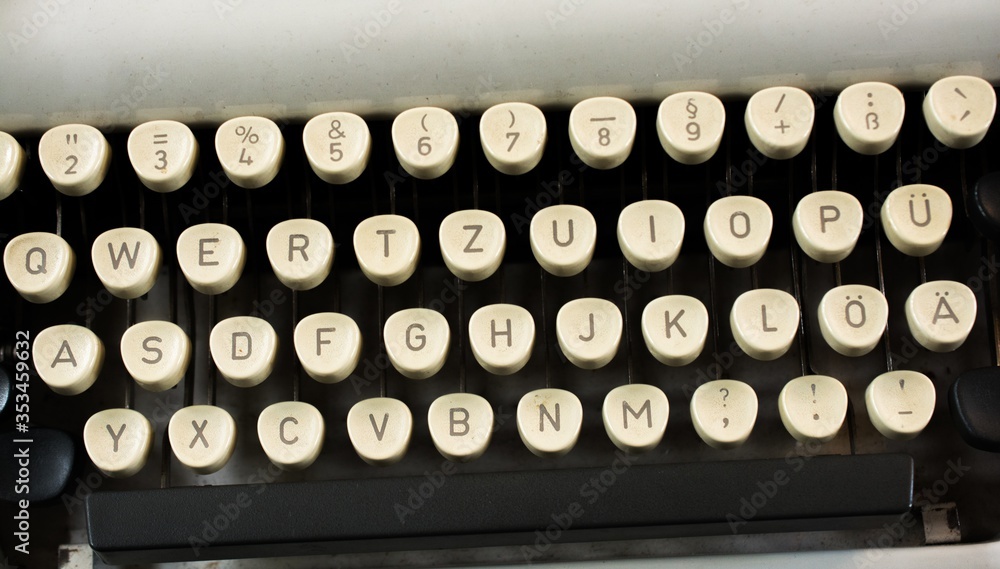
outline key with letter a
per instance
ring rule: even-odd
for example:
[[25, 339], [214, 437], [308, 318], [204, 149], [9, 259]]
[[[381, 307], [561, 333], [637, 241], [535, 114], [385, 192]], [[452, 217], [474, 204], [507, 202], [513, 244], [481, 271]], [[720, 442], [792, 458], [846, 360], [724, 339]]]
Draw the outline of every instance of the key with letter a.
[[489, 444], [494, 426], [494, 414], [488, 401], [479, 395], [467, 393], [454, 393], [439, 397], [431, 405], [428, 411], [428, 427], [435, 446], [445, 458], [458, 462], [466, 462], [482, 456]]
[[75, 325], [57, 325], [43, 330], [36, 336], [32, 348], [33, 362], [39, 376], [53, 391], [62, 395], [75, 395], [87, 390], [96, 380], [102, 369], [105, 351], [103, 344], [96, 334], [87, 328]]

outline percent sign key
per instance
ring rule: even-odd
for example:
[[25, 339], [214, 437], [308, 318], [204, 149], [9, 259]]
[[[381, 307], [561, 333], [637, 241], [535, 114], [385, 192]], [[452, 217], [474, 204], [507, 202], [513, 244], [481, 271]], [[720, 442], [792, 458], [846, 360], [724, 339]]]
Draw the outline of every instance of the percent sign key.
[[216, 150], [221, 166], [229, 178], [238, 186], [248, 189], [259, 188], [271, 182], [279, 172], [284, 152], [284, 141], [279, 127], [271, 120], [262, 117], [246, 116], [232, 119], [222, 124], [217, 131], [215, 141]]

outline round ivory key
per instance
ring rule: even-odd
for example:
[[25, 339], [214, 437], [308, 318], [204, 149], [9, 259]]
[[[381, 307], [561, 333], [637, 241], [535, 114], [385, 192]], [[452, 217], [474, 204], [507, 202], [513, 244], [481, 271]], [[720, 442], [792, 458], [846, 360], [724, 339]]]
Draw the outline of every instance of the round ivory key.
[[977, 302], [975, 294], [967, 285], [953, 281], [940, 280], [924, 283], [913, 290], [905, 303], [905, 311], [908, 324], [911, 333], [920, 345], [933, 352], [951, 352], [961, 346], [968, 336], [976, 319], [977, 311]]
[[365, 219], [357, 226], [353, 235], [353, 244], [359, 265], [363, 273], [373, 282], [381, 286], [396, 286], [406, 281], [416, 270], [420, 253], [420, 238], [418, 230], [414, 222], [405, 217], [397, 215], [380, 215]]
[[644, 200], [626, 206], [619, 215], [617, 230], [618, 242], [624, 256], [636, 268], [649, 272], [661, 271], [669, 267], [676, 261], [682, 245], [685, 228], [683, 213], [677, 206], [667, 201], [659, 200]]
[[21, 296], [30, 302], [37, 303], [48, 303], [60, 297], [69, 287], [75, 270], [76, 260], [75, 254], [67, 242], [61, 237], [51, 233], [35, 232], [20, 235], [13, 238], [4, 249], [4, 267], [8, 280]]
[[334, 260], [335, 246], [331, 232], [324, 223], [311, 219], [293, 219], [278, 223], [269, 231], [266, 240], [267, 255], [274, 273], [283, 284], [293, 290], [308, 290], [319, 286], [329, 274]]
[[96, 274], [110, 293], [119, 298], [132, 299], [141, 297], [152, 289], [160, 269], [162, 254], [159, 244], [151, 234], [143, 229], [131, 227], [123, 227], [104, 232], [96, 238], [91, 250], [92, 261]]
[[280, 168], [284, 156], [285, 144], [280, 128], [270, 119], [254, 116], [245, 116], [231, 119], [220, 126], [215, 135], [215, 146], [220, 164], [228, 177], [239, 187], [247, 189], [255, 189], [265, 186], [275, 178]]
[[751, 266], [762, 258], [769, 243], [773, 224], [772, 212], [765, 202], [752, 196], [728, 196], [717, 200], [710, 205], [706, 213], [703, 227], [708, 246], [714, 257], [727, 266], [735, 268], [743, 268]]
[[318, 115], [307, 122], [303, 130], [303, 144], [307, 158], [312, 169], [319, 178], [330, 184], [346, 184], [358, 178], [367, 166], [371, 149], [371, 138], [369, 129], [365, 121], [355, 114], [344, 112], [331, 112]]
[[495, 105], [487, 110], [480, 119], [479, 127], [480, 139], [485, 156], [492, 166], [502, 173], [510, 175], [520, 175], [532, 170], [541, 160], [547, 138], [547, 129], [545, 115], [536, 107], [527, 103], [511, 102]]
[[561, 389], [545, 388], [526, 393], [520, 400], [516, 412], [518, 431], [522, 441], [533, 454], [542, 458], [563, 456], [571, 450], [578, 440], [582, 424], [583, 410], [581, 402], [575, 394]]
[[887, 327], [888, 317], [888, 302], [879, 290], [863, 285], [842, 285], [827, 292], [819, 304], [818, 311], [821, 334], [828, 345], [840, 354], [851, 357], [861, 356], [870, 352], [879, 342]]
[[756, 289], [741, 294], [734, 303], [730, 315], [730, 323], [734, 338], [742, 350], [755, 359], [763, 361], [775, 360], [785, 354], [791, 346], [799, 329], [800, 313], [798, 304], [793, 296], [784, 291], [773, 289]]
[[32, 348], [32, 354], [34, 366], [40, 378], [56, 393], [63, 395], [76, 395], [85, 391], [96, 381], [102, 369], [105, 351], [103, 344], [96, 334], [87, 328], [75, 325], [57, 325], [43, 330], [36, 335]]
[[294, 346], [297, 357], [307, 374], [315, 380], [324, 383], [335, 383], [346, 379], [356, 368], [360, 359], [362, 340], [360, 329], [354, 320], [347, 315], [330, 312], [311, 314], [299, 321], [294, 330]]
[[46, 132], [40, 139], [38, 150], [39, 161], [44, 172], [54, 187], [63, 194], [76, 197], [89, 194], [99, 187], [104, 180], [110, 163], [111, 148], [104, 136], [94, 127], [81, 124], [69, 124], [55, 127]]
[[171, 448], [177, 460], [198, 474], [211, 474], [221, 469], [231, 457], [235, 448], [237, 432], [236, 424], [232, 417], [224, 408], [208, 405], [196, 405], [182, 408], [173, 414], [169, 422], [167, 430]]
[[738, 447], [746, 441], [753, 429], [757, 417], [758, 401], [755, 392], [748, 384], [736, 380], [723, 379], [703, 383], [692, 395], [690, 406], [690, 414], [696, 431], [703, 441], [714, 448], [727, 449]]
[[635, 137], [637, 121], [635, 111], [629, 103], [621, 99], [612, 97], [595, 97], [577, 103], [572, 109], [569, 120], [569, 138], [574, 151], [584, 163], [591, 167], [602, 170], [611, 169], [620, 165], [627, 159], [632, 149]]
[[347, 422], [348, 435], [357, 454], [367, 463], [377, 466], [388, 465], [399, 461], [405, 454], [412, 436], [413, 420], [410, 410], [403, 402], [396, 399], [382, 397], [363, 400], [355, 404], [348, 413]]
[[506, 234], [503, 222], [496, 214], [483, 210], [460, 210], [446, 216], [439, 227], [439, 240], [442, 257], [446, 265], [454, 275], [466, 281], [475, 282], [484, 280], [494, 274], [501, 264], [506, 248]]
[[924, 117], [930, 131], [940, 142], [949, 147], [957, 149], [965, 149], [976, 145], [984, 138], [993, 120], [996, 109], [996, 93], [993, 86], [981, 78], [969, 76], [954, 76], [940, 79], [932, 85], [924, 99], [922, 107]]
[[865, 393], [866, 406], [871, 422], [882, 435], [892, 440], [908, 440], [917, 436], [928, 424], [933, 414], [936, 401], [936, 392], [933, 382], [924, 374], [914, 371], [900, 370], [881, 374], [870, 383]]
[[252, 387], [264, 381], [271, 374], [276, 358], [278, 346], [278, 337], [273, 328], [265, 319], [247, 316], [226, 318], [215, 325], [210, 333], [209, 344], [212, 359], [222, 376], [230, 383], [238, 387]]
[[912, 256], [927, 256], [939, 248], [949, 230], [952, 218], [952, 202], [947, 192], [936, 186], [925, 184], [914, 184], [899, 187], [891, 192], [881, 207], [881, 221], [888, 239], [900, 252]]
[[725, 107], [716, 96], [702, 92], [682, 92], [671, 95], [662, 101], [658, 110], [656, 123], [658, 136], [662, 146], [667, 154], [679, 163], [690, 165], [701, 164], [710, 159], [718, 150], [725, 127]]
[[840, 430], [845, 420], [848, 406], [848, 395], [842, 383], [832, 377], [821, 375], [809, 375], [793, 379], [784, 386], [779, 395], [778, 404], [781, 420], [787, 431], [797, 440], [804, 443], [823, 443], [832, 440]]
[[450, 345], [450, 329], [446, 318], [435, 310], [420, 308], [402, 310], [393, 314], [384, 323], [384, 339], [386, 351], [390, 361], [395, 369], [404, 376], [411, 379], [426, 379], [437, 373], [445, 365]]
[[178, 238], [176, 248], [178, 263], [188, 282], [197, 291], [204, 294], [220, 294], [232, 288], [240, 278], [246, 259], [246, 247], [239, 233], [234, 228], [223, 224], [207, 223], [193, 226], [182, 232]]
[[623, 318], [618, 306], [608, 300], [597, 298], [581, 298], [566, 303], [558, 312], [556, 318], [556, 328], [558, 344], [563, 353], [570, 362], [583, 369], [598, 369], [608, 364], [617, 353], [623, 330]]
[[86, 423], [83, 430], [84, 445], [91, 460], [102, 473], [113, 478], [125, 478], [133, 475], [143, 468], [147, 460], [153, 441], [153, 430], [149, 421], [140, 413], [131, 409], [115, 408], [101, 411], [91, 416]]
[[834, 115], [836, 128], [841, 138], [847, 146], [856, 152], [866, 155], [878, 155], [889, 149], [895, 141], [901, 129], [905, 112], [905, 102], [902, 93], [894, 86], [880, 82], [866, 82], [852, 85], [841, 92], [835, 104]]
[[169, 120], [156, 120], [141, 124], [133, 129], [128, 138], [127, 149], [130, 162], [140, 181], [151, 190], [162, 193], [173, 192], [183, 187], [192, 177], [196, 167], [199, 146], [190, 128], [180, 122]]
[[812, 99], [808, 93], [795, 87], [781, 86], [764, 89], [754, 94], [748, 101], [744, 118], [745, 125], [751, 143], [766, 157], [779, 160], [792, 158], [800, 153], [808, 142], [814, 122], [815, 109]]
[[476, 459], [484, 453], [490, 442], [494, 426], [494, 413], [488, 401], [479, 395], [468, 393], [454, 393], [438, 397], [430, 406], [428, 412], [428, 427], [433, 442], [438, 451], [447, 459], [457, 462], [466, 462]]
[[629, 384], [617, 387], [609, 392], [604, 401], [602, 408], [602, 418], [608, 436], [617, 447], [623, 451], [631, 453], [646, 452], [656, 447], [663, 438], [669, 415], [669, 405], [666, 395], [657, 387], [644, 384]]
[[299, 401], [286, 401], [272, 404], [265, 408], [258, 417], [257, 428], [258, 438], [265, 453], [274, 464], [283, 470], [292, 471], [305, 469], [313, 463], [319, 455], [323, 445], [325, 434], [324, 420], [320, 412], [312, 405]]
[[191, 358], [192, 349], [190, 339], [178, 325], [167, 321], [144, 321], [129, 327], [122, 335], [120, 343], [120, 351], [125, 368], [133, 379], [142, 387], [153, 392], [160, 392], [173, 388], [183, 379]]
[[482, 307], [475, 311], [469, 320], [468, 326], [471, 349], [478, 363], [489, 373], [505, 376], [513, 374], [522, 369], [530, 358], [535, 340], [535, 325], [531, 313], [522, 307], [511, 304], [495, 304]]
[[708, 331], [708, 313], [703, 303], [694, 297], [682, 295], [668, 295], [653, 300], [644, 308], [641, 323], [643, 337], [647, 348], [654, 357], [663, 364], [673, 366], [684, 366], [695, 360], [701, 353], [704, 347]]
[[10, 135], [4, 132], [0, 132], [0, 200], [7, 198], [19, 187], [23, 174], [26, 161], [26, 153], [17, 141]]
[[799, 246], [810, 258], [822, 263], [834, 263], [846, 259], [856, 245], [864, 222], [862, 205], [853, 195], [839, 191], [818, 191], [807, 195], [799, 202], [794, 211], [792, 222], [794, 235]]
[[592, 214], [586, 209], [579, 206], [562, 204], [543, 208], [532, 217], [529, 230], [530, 245], [535, 258], [542, 268], [555, 276], [566, 277], [578, 274], [586, 268], [592, 259], [596, 245], [596, 222]]
[[458, 124], [454, 116], [446, 110], [435, 107], [420, 107], [405, 111], [396, 117], [392, 124], [391, 133], [394, 150], [397, 158], [404, 170], [416, 178], [424, 180], [435, 179], [445, 174], [453, 165], [457, 155], [459, 140]]

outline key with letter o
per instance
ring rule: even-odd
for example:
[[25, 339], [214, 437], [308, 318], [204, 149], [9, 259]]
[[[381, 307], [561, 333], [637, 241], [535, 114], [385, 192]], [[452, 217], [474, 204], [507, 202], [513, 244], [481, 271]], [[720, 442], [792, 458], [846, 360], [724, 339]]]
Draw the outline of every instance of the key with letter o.
[[833, 349], [842, 355], [855, 357], [867, 354], [876, 346], [886, 329], [888, 320], [888, 303], [879, 290], [863, 285], [842, 285], [827, 292], [821, 301], [818, 310], [821, 335]]
[[105, 351], [103, 343], [92, 331], [85, 327], [74, 325], [57, 325], [43, 330], [36, 336], [32, 348], [34, 366], [40, 378], [55, 392], [62, 395], [75, 395], [87, 390], [96, 380], [102, 368]]
[[20, 235], [12, 239], [4, 249], [4, 266], [8, 279], [21, 296], [30, 302], [37, 303], [47, 303], [61, 296], [69, 287], [74, 273], [76, 260], [74, 252], [63, 238], [52, 233], [37, 232]]
[[437, 373], [443, 366], [447, 358], [450, 342], [450, 329], [447, 321], [441, 313], [429, 309], [415, 308], [396, 312], [387, 319], [384, 326], [384, 341], [389, 360], [398, 372], [411, 379], [426, 379]]
[[773, 224], [773, 217], [770, 209], [766, 203], [757, 198], [749, 196], [727, 196], [713, 202], [706, 212], [703, 229], [708, 246], [714, 257], [727, 266], [735, 268], [743, 268], [751, 266], [761, 259], [769, 243]]
[[435, 446], [445, 458], [458, 462], [467, 462], [479, 457], [484, 453], [489, 444], [494, 426], [494, 413], [488, 401], [481, 396], [469, 393], [454, 393], [439, 397], [432, 403], [428, 411], [428, 427]]
[[221, 469], [228, 462], [234, 451], [237, 433], [235, 421], [227, 411], [219, 407], [208, 405], [196, 405], [182, 408], [173, 414], [169, 422], [167, 430], [171, 448], [180, 462], [198, 474], [211, 474]]
[[86, 423], [83, 430], [84, 443], [90, 459], [99, 470], [109, 477], [122, 478], [131, 476], [139, 471], [146, 463], [153, 440], [153, 430], [149, 421], [140, 413], [131, 409], [116, 408], [103, 410], [93, 415]]

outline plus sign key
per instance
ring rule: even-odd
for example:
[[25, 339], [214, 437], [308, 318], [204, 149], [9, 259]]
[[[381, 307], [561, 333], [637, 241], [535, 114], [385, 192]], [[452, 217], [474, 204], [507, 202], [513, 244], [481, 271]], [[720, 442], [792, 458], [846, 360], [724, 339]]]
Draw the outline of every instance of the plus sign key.
[[745, 125], [751, 142], [763, 155], [773, 159], [789, 159], [799, 154], [807, 143], [813, 126], [815, 111], [810, 95], [798, 88], [781, 86], [765, 89], [754, 94], [748, 102], [745, 114]]

